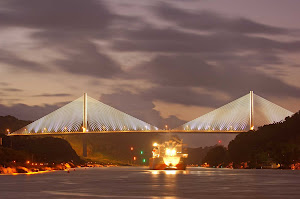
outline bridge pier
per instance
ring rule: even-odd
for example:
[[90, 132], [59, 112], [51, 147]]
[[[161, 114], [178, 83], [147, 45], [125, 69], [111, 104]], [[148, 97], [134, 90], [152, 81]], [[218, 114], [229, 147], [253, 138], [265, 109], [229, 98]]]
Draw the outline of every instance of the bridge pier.
[[83, 157], [87, 157], [88, 153], [87, 152], [87, 135], [82, 135], [82, 146], [83, 152], [82, 150], [83, 154]]

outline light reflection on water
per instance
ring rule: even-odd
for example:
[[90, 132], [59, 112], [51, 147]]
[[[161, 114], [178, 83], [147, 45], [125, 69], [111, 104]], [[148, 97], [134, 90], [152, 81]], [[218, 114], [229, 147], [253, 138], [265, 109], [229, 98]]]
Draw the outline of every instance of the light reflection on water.
[[0, 198], [6, 199], [17, 198], [29, 198], [58, 199], [70, 198], [74, 199], [83, 198], [163, 198], [169, 199], [186, 198], [296, 198], [300, 195], [300, 191], [298, 187], [300, 180], [300, 171], [282, 170], [242, 170], [222, 169], [200, 168], [189, 168], [185, 171], [167, 170], [149, 170], [145, 167], [117, 167], [113, 168], [99, 168], [77, 169], [68, 173], [65, 171], [61, 171], [46, 173], [35, 175], [6, 175], [0, 176]]
[[183, 174], [187, 174], [190, 172], [187, 170], [149, 170], [149, 172], [150, 172], [154, 175], [163, 174], [170, 175]]

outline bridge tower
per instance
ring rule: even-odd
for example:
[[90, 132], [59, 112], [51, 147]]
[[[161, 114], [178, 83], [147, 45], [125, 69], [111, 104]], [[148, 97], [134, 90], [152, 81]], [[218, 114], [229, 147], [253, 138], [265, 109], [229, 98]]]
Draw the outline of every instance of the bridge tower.
[[[83, 126], [82, 128], [84, 133], [85, 132], [87, 131], [87, 93], [84, 93], [83, 102]], [[83, 157], [87, 157], [87, 135], [82, 135], [82, 140], [83, 146], [82, 144], [83, 150]]]
[[249, 123], [250, 127], [250, 130], [254, 130], [253, 113], [254, 113], [253, 108], [253, 91], [250, 91], [250, 119]]
[[83, 104], [83, 132], [86, 132], [87, 128], [87, 93], [84, 93]]

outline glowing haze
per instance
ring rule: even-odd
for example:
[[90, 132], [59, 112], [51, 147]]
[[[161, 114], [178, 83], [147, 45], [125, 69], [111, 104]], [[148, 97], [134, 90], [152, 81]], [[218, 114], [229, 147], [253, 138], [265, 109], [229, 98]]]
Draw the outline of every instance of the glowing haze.
[[[172, 128], [182, 124], [246, 94], [251, 90], [263, 97], [293, 112], [298, 111], [300, 106], [300, 41], [299, 0], [251, 0], [168, 1], [112, 0], [107, 1], [91, 0], [12, 0], [0, 2], [0, 115], [13, 115], [20, 119], [35, 120], [79, 97], [86, 92], [92, 97], [155, 126], [162, 127], [166, 124]], [[184, 137], [192, 146], [216, 144], [220, 139], [227, 143], [232, 137], [221, 135], [189, 135]]]

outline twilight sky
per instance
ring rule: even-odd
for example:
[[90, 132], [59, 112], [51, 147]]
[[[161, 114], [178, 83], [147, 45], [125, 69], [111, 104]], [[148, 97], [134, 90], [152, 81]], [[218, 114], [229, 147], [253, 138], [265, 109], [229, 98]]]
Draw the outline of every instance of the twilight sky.
[[[79, 97], [85, 92], [92, 97], [151, 124], [161, 127], [167, 124], [172, 127], [176, 127], [246, 94], [252, 89], [255, 93], [293, 112], [300, 110], [300, 15], [299, 10], [300, 0], [187, 0], [183, 1], [175, 0], [166, 1], [126, 0], [8, 0], [0, 2], [0, 115], [13, 115], [20, 119], [35, 120], [71, 101]], [[219, 135], [192, 135], [183, 139], [198, 141], [190, 142], [191, 146], [215, 144], [218, 139], [228, 142], [233, 136]]]

